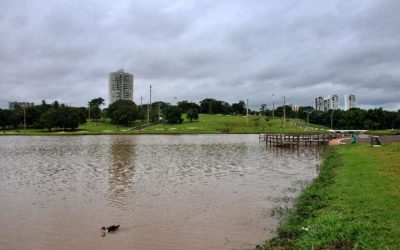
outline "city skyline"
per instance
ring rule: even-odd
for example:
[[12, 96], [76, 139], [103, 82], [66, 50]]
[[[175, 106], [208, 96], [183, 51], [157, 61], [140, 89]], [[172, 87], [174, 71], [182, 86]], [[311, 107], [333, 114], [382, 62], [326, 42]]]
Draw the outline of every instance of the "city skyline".
[[183, 100], [198, 102], [208, 97], [226, 101], [231, 103], [248, 99], [251, 109], [258, 109], [263, 103], [271, 107], [273, 93], [277, 106], [282, 103], [281, 96], [286, 96], [289, 103], [312, 107], [315, 96], [324, 96], [334, 93], [342, 97], [349, 93], [357, 93], [357, 107], [364, 108], [382, 107], [388, 110], [400, 110], [400, 76], [398, 72], [400, 61], [400, 18], [397, 13], [400, 3], [396, 1], [384, 1], [360, 0], [348, 2], [332, 1], [325, 3], [318, 1], [253, 1], [249, 2], [213, 1], [198, 2], [192, 1], [168, 3], [162, 1], [142, 2], [121, 1], [112, 4], [105, 2], [86, 3], [79, 1], [61, 1], [57, 2], [6, 0], [0, 2], [0, 8], [8, 10], [0, 15], [0, 28], [3, 34], [0, 38], [0, 107], [5, 109], [10, 101], [25, 101], [39, 103], [43, 100], [52, 101], [56, 100], [74, 106], [86, 106], [88, 101], [101, 96], [108, 101], [108, 73], [121, 68], [135, 75], [135, 102], [147, 102], [149, 97], [148, 86], [153, 85], [153, 100], [172, 103]]

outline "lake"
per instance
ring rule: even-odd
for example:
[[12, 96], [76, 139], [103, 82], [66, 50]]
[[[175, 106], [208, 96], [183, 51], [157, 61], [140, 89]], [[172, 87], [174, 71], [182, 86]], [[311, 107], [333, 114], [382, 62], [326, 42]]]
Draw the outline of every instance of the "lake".
[[[112, 135], [102, 136], [0, 136], [0, 226], [0, 249], [249, 249], [272, 235], [281, 218], [272, 215], [277, 208], [289, 206], [302, 189], [317, 175], [317, 167], [321, 160], [322, 148], [303, 147], [295, 150], [267, 148], [264, 143], [258, 141], [258, 135]], [[100, 227], [121, 223], [119, 231], [103, 236]]]

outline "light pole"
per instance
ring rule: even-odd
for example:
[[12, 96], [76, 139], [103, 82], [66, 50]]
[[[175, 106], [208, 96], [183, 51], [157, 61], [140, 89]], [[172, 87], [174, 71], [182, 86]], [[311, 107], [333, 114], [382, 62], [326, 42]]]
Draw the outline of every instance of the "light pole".
[[274, 94], [272, 94], [272, 100], [273, 98], [272, 102], [273, 100], [272, 105], [272, 109], [273, 107], [272, 112], [272, 117], [274, 120]]
[[151, 99], [152, 86], [150, 84], [150, 95], [148, 109], [148, 124], [150, 124], [150, 113]]
[[248, 127], [248, 105], [249, 99], [247, 99], [246, 108], [246, 124]]
[[26, 129], [26, 107], [27, 106], [23, 105], [24, 120], [24, 134], [26, 131], [25, 132]]
[[283, 126], [285, 129], [286, 125], [286, 109], [285, 111], [286, 105], [285, 100], [285, 96], [283, 96], [283, 113], [284, 117], [283, 122], [284, 122]]

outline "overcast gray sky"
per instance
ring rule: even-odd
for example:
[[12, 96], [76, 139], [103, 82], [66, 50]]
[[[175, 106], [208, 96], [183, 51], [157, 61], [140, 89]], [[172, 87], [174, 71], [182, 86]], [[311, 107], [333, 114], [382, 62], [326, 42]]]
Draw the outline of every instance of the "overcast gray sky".
[[343, 95], [347, 93], [356, 94], [357, 104], [365, 108], [382, 107], [392, 110], [400, 109], [400, 0], [307, 1], [289, 0], [214, 1], [151, 1], [61, 0], [57, 1], [37, 0], [0, 0], [0, 107], [7, 107], [9, 101], [31, 101], [38, 103], [44, 99], [50, 102], [56, 100], [75, 106], [86, 105], [89, 100], [100, 96], [108, 100], [108, 73], [122, 68], [135, 75], [135, 102], [140, 104], [140, 96], [147, 103], [149, 84], [153, 86], [153, 99], [169, 102], [184, 100], [198, 101], [210, 97], [231, 102], [249, 99], [251, 107], [258, 108], [263, 103], [271, 107], [273, 93], [278, 104], [284, 94], [289, 103], [304, 105], [313, 105], [314, 97], [338, 94], [343, 107]]

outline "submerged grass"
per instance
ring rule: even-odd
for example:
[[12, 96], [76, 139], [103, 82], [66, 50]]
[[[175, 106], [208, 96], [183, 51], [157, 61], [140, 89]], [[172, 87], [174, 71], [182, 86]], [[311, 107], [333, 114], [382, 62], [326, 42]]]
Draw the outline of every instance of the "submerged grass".
[[296, 208], [287, 218], [278, 230], [276, 237], [268, 241], [262, 246], [257, 246], [257, 249], [399, 249], [400, 239], [400, 143], [386, 144], [380, 148], [373, 148], [366, 144], [354, 145], [348, 145], [331, 148], [327, 151], [325, 160], [318, 176], [310, 186], [306, 188], [297, 201]]

